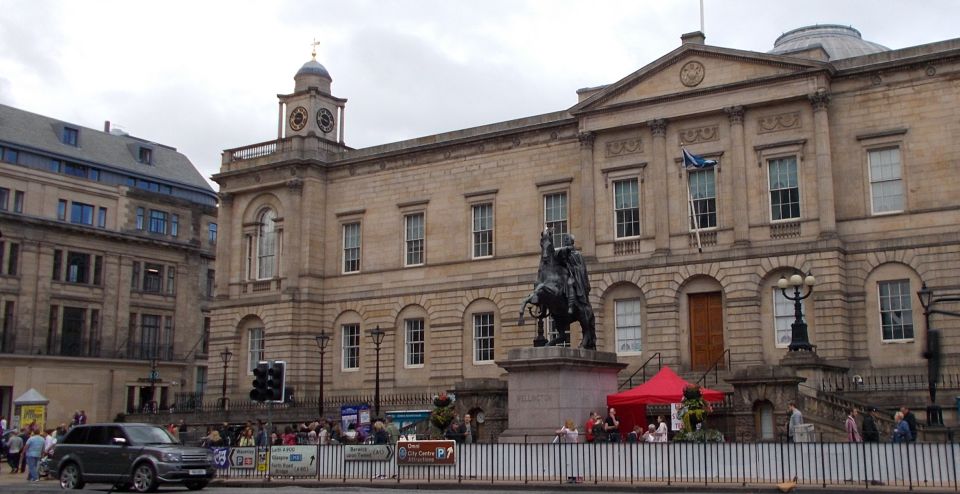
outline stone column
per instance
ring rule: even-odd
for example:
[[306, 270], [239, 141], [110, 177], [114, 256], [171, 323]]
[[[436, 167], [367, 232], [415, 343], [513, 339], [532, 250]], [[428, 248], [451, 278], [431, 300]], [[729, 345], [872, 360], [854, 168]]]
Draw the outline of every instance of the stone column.
[[593, 153], [596, 134], [592, 132], [583, 132], [578, 135], [580, 144], [581, 206], [581, 235], [577, 237], [578, 243], [581, 247], [583, 256], [595, 256], [596, 238], [596, 218], [597, 210], [596, 206], [593, 175], [594, 171], [594, 162]]
[[[216, 256], [219, 261], [218, 268], [215, 273], [215, 299], [229, 298], [231, 282], [239, 282], [242, 277], [242, 264], [234, 265], [238, 258], [242, 260], [244, 247], [243, 242], [242, 225], [232, 225], [234, 196], [228, 192], [220, 192], [219, 196], [217, 244], [216, 249]], [[231, 255], [236, 252], [240, 255], [235, 257]]]
[[301, 266], [301, 252], [307, 247], [303, 244], [302, 219], [307, 214], [303, 210], [303, 193], [304, 181], [297, 176], [286, 181], [288, 191], [290, 210], [284, 213], [284, 233], [283, 245], [287, 246], [280, 260], [280, 266], [278, 266], [278, 274], [285, 279], [283, 289], [283, 293], [295, 296], [299, 289], [299, 277]]
[[654, 119], [647, 123], [651, 130], [653, 147], [652, 154], [652, 171], [650, 184], [653, 200], [653, 207], [655, 218], [655, 255], [665, 255], [669, 253], [670, 241], [670, 214], [668, 187], [669, 165], [666, 153], [666, 144], [665, 139], [667, 123], [667, 119]]
[[744, 156], [744, 131], [743, 126], [744, 110], [742, 106], [725, 107], [725, 111], [729, 117], [731, 146], [731, 159], [725, 168], [732, 179], [733, 207], [734, 233], [734, 246], [745, 246], [749, 244], [749, 223], [747, 173], [747, 168]]
[[837, 236], [836, 230], [834, 189], [833, 185], [828, 106], [830, 99], [830, 94], [825, 90], [821, 89], [809, 96], [814, 114], [814, 126], [817, 172], [817, 199], [819, 218], [820, 238], [833, 238]]

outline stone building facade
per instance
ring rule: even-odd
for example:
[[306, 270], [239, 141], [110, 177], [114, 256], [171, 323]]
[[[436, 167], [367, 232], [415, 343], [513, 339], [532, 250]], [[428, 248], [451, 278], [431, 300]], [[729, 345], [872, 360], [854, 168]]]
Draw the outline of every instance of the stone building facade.
[[32, 388], [50, 400], [47, 423], [69, 422], [75, 410], [85, 410], [89, 421], [107, 421], [119, 414], [155, 406], [166, 409], [173, 405], [176, 393], [202, 390], [206, 382], [205, 322], [209, 326], [208, 300], [212, 300], [217, 195], [185, 156], [173, 148], [108, 129], [98, 130], [0, 105], [0, 310], [2, 317], [0, 344], [0, 414], [10, 417], [14, 412], [12, 401]]
[[[541, 230], [572, 233], [588, 263], [600, 350], [616, 352], [630, 374], [654, 355], [693, 380], [709, 367], [777, 366], [787, 353], [794, 307], [775, 288], [779, 278], [799, 272], [815, 274], [816, 286], [803, 305], [816, 353], [846, 378], [925, 373], [923, 312], [914, 293], [925, 283], [939, 293], [958, 288], [960, 205], [953, 190], [959, 126], [952, 110], [959, 103], [960, 39], [892, 50], [863, 40], [854, 28], [816, 26], [788, 32], [768, 54], [707, 45], [701, 32], [683, 36], [681, 46], [611, 85], [578, 90], [579, 103], [563, 111], [362, 149], [351, 149], [342, 141], [346, 100], [331, 95], [331, 76], [321, 64], [311, 60], [295, 75], [295, 92], [281, 96], [280, 132], [276, 140], [225, 151], [220, 174], [222, 210], [212, 344], [245, 357], [226, 377], [232, 393], [241, 398], [248, 392], [250, 367], [259, 359], [287, 359], [291, 382], [301, 395], [319, 392], [319, 350], [313, 339], [323, 331], [333, 338], [325, 353], [324, 390], [329, 394], [369, 393], [374, 385], [375, 349], [366, 332], [378, 326], [388, 331], [380, 355], [383, 393], [447, 390], [472, 380], [503, 379], [504, 371], [494, 363], [509, 349], [532, 344], [533, 326], [517, 326], [519, 305], [535, 280]], [[945, 372], [957, 373], [958, 336], [944, 332]], [[682, 149], [719, 162], [714, 168], [689, 171], [682, 166]], [[937, 326], [956, 329], [958, 323], [937, 318]]]

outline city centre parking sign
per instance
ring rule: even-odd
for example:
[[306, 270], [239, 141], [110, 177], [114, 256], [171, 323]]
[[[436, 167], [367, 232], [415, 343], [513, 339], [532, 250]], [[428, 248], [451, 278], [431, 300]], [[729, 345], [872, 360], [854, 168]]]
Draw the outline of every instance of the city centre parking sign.
[[449, 440], [439, 440], [405, 441], [402, 440], [397, 442], [396, 457], [398, 465], [456, 465], [456, 452], [455, 441]]

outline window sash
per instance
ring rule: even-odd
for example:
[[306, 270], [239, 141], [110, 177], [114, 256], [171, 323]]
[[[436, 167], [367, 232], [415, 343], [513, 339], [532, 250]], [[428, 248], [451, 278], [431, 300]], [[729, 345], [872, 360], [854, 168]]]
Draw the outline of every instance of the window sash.
[[144, 229], [144, 220], [145, 210], [141, 206], [136, 209], [136, 215], [135, 226], [136, 230], [141, 231]]
[[912, 317], [912, 304], [910, 284], [909, 280], [895, 280], [891, 281], [882, 281], [878, 283], [878, 296], [882, 341], [902, 341], [914, 339], [914, 329]]
[[167, 214], [165, 211], [151, 210], [150, 212], [149, 231], [152, 233], [166, 234]]
[[360, 272], [361, 236], [360, 223], [350, 223], [343, 225], [343, 269], [344, 273]]
[[478, 313], [473, 315], [474, 355], [474, 363], [489, 362], [494, 361], [495, 336], [494, 317], [494, 313]]
[[769, 188], [770, 193], [771, 217], [773, 221], [789, 219], [795, 219], [800, 217], [800, 205], [797, 162], [796, 157], [788, 157], [768, 160]]
[[159, 357], [158, 350], [160, 333], [159, 335], [161, 318], [159, 315], [141, 314], [141, 337], [140, 341], [141, 357], [151, 359]]
[[615, 310], [616, 346], [618, 354], [633, 354], [642, 352], [642, 334], [641, 311], [641, 303], [640, 299], [615, 300]]
[[565, 191], [560, 193], [548, 194], [544, 196], [544, 222], [546, 227], [553, 230], [553, 242], [556, 247], [562, 246], [562, 235], [568, 232], [567, 223], [568, 216], [567, 203], [567, 195]]
[[277, 242], [276, 215], [273, 210], [267, 210], [261, 214], [258, 228], [257, 251], [257, 279], [269, 279], [275, 277], [276, 259], [276, 246]]
[[67, 257], [67, 266], [66, 281], [72, 283], [88, 284], [90, 281], [90, 276], [91, 258], [90, 254], [75, 252], [68, 252]]
[[405, 215], [405, 266], [423, 265], [424, 261], [424, 240], [425, 236], [424, 231], [424, 213]]
[[616, 238], [623, 238], [632, 237], [640, 235], [639, 187], [637, 178], [630, 178], [632, 179], [614, 181], [614, 204], [616, 228]]
[[159, 293], [161, 292], [163, 276], [163, 266], [158, 264], [144, 263], [143, 283], [142, 292]]
[[208, 242], [214, 245], [217, 241], [218, 228], [217, 223], [208, 223]]
[[690, 231], [701, 230], [717, 227], [717, 222], [716, 193], [715, 174], [713, 169], [708, 170], [690, 171], [688, 176], [690, 196], [693, 202], [693, 212], [695, 216], [690, 216]]
[[492, 203], [485, 203], [472, 206], [472, 214], [473, 258], [489, 257], [493, 255], [493, 207]]
[[874, 214], [899, 212], [904, 210], [904, 186], [902, 178], [902, 164], [899, 146], [869, 151], [868, 156], [870, 173], [872, 209]]
[[248, 373], [252, 373], [259, 361], [264, 360], [265, 342], [264, 328], [259, 327], [257, 328], [250, 328], [248, 331]]
[[405, 336], [406, 340], [405, 349], [405, 367], [420, 367], [424, 365], [425, 344], [424, 319], [407, 319], [405, 322]]
[[94, 207], [91, 205], [75, 202], [71, 203], [71, 211], [70, 222], [76, 224], [93, 225], [93, 219]]
[[7, 211], [8, 209], [10, 194], [10, 189], [0, 187], [0, 211]]
[[342, 370], [359, 369], [360, 344], [360, 328], [359, 324], [344, 324], [342, 327]]

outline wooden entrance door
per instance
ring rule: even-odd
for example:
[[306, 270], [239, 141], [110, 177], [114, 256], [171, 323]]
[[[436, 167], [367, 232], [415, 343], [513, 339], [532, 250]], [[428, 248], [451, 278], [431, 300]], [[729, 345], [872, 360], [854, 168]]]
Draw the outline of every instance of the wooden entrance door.
[[[696, 370], [706, 370], [724, 353], [724, 340], [722, 298], [720, 292], [689, 294], [688, 297], [691, 358], [691, 369]], [[723, 361], [717, 366], [723, 369]]]

